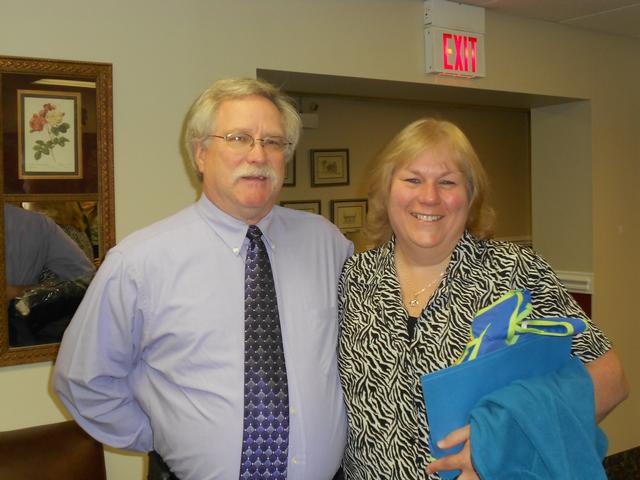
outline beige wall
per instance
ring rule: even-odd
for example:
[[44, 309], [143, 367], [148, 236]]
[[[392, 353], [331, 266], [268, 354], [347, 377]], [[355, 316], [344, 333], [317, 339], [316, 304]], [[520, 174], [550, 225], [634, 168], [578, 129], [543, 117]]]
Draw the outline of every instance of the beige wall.
[[[474, 80], [428, 77], [423, 73], [422, 2], [415, 0], [275, 0], [194, 0], [179, 3], [165, 0], [56, 1], [32, 0], [28, 2], [3, 2], [0, 17], [0, 53], [9, 55], [113, 62], [117, 233], [119, 238], [190, 203], [196, 195], [180, 155], [178, 134], [184, 114], [193, 97], [215, 78], [236, 75], [255, 75], [256, 68], [308, 72], [419, 83], [437, 83], [487, 89], [576, 97], [590, 100], [590, 121], [571, 133], [584, 139], [577, 148], [591, 154], [593, 255], [591, 260], [595, 277], [594, 317], [613, 338], [633, 384], [640, 385], [640, 368], [636, 344], [640, 335], [633, 292], [639, 266], [640, 208], [640, 92], [636, 87], [640, 72], [640, 41], [575, 30], [570, 28], [487, 13], [487, 79]], [[62, 419], [48, 389], [50, 363], [0, 369], [0, 390], [3, 396], [0, 428], [7, 429]], [[612, 452], [640, 444], [640, 423], [640, 404], [634, 396], [605, 421]], [[141, 479], [142, 462], [138, 457], [108, 454], [110, 479]], [[564, 162], [565, 138], [532, 138], [532, 151], [545, 152], [545, 162]], [[544, 229], [549, 216], [567, 208], [581, 208], [561, 200], [553, 209], [533, 210], [533, 225]], [[551, 111], [532, 114], [532, 129], [546, 129], [544, 115]], [[560, 223], [554, 233], [565, 238], [572, 235], [571, 225]], [[585, 240], [574, 238], [575, 246]]]
[[584, 101], [553, 106], [537, 108], [532, 111], [531, 134], [533, 147], [532, 154], [533, 245], [556, 269], [586, 272], [592, 272], [592, 200], [591, 115], [589, 101]]

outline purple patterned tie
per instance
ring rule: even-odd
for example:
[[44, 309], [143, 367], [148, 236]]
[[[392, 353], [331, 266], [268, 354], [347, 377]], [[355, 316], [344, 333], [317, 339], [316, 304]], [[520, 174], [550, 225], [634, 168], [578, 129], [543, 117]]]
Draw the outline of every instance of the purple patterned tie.
[[240, 479], [286, 479], [289, 424], [288, 385], [274, 282], [268, 254], [261, 238], [262, 233], [257, 226], [251, 224], [246, 235], [250, 240], [245, 265], [245, 301], [244, 424], [243, 447], [241, 459]]

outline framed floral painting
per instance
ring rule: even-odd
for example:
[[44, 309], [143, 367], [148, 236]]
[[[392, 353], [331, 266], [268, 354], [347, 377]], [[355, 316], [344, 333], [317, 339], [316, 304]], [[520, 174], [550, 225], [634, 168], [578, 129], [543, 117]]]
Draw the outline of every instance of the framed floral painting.
[[74, 92], [27, 90], [17, 90], [18, 132], [18, 179], [79, 179], [83, 178], [82, 163], [82, 137], [80, 117], [81, 107], [81, 94]]

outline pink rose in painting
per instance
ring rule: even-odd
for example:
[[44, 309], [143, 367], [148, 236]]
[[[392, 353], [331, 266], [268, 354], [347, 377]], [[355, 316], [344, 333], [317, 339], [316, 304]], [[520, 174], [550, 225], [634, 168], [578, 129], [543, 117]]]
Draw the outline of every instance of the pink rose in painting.
[[34, 114], [31, 119], [30, 118], [29, 125], [32, 133], [33, 132], [38, 131], [42, 131], [47, 121], [42, 115]]
[[70, 129], [70, 124], [64, 121], [65, 113], [57, 109], [57, 105], [52, 103], [45, 103], [36, 115], [34, 113], [29, 122], [31, 133], [38, 132], [42, 132], [34, 139], [32, 147], [34, 159], [38, 160], [45, 156], [51, 156], [55, 161], [54, 149], [63, 147], [70, 141], [69, 138], [63, 135]]

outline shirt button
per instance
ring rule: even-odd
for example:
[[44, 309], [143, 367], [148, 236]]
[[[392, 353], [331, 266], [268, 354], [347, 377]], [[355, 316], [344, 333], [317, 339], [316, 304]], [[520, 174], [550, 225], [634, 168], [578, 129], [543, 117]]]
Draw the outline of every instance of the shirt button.
[[296, 457], [293, 457], [292, 460], [291, 460], [294, 465], [297, 465], [298, 463], [298, 461]]
[[295, 407], [291, 407], [290, 410], [290, 414], [296, 414], [297, 412], [297, 411]]
[[240, 249], [236, 247], [237, 248], [233, 248], [232, 251], [235, 254], [239, 253]]

